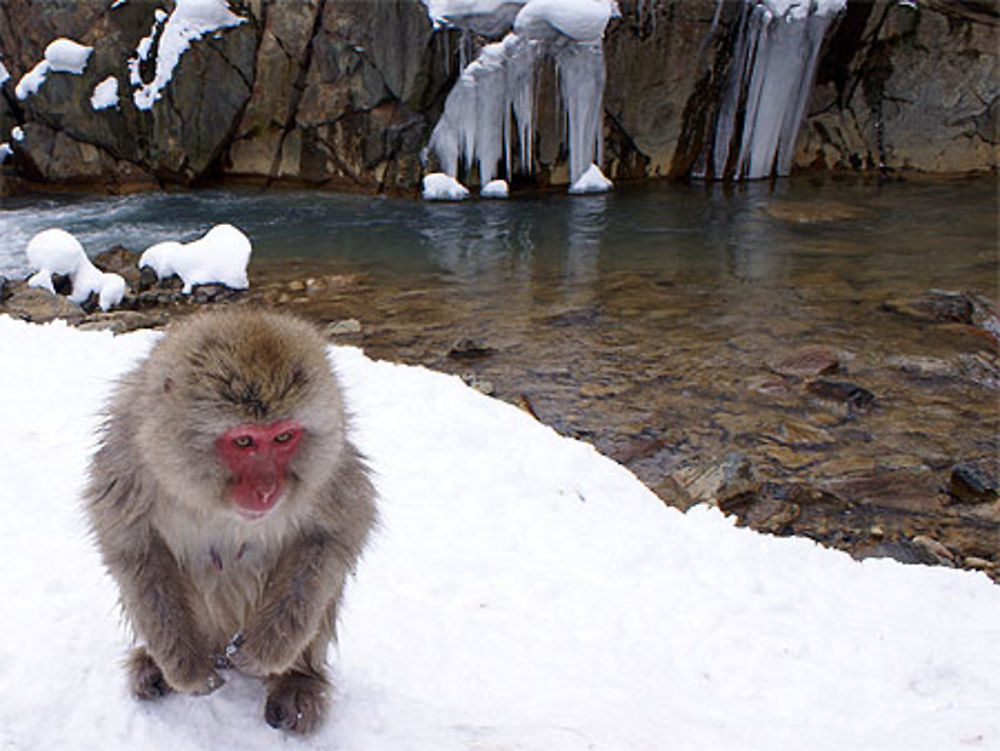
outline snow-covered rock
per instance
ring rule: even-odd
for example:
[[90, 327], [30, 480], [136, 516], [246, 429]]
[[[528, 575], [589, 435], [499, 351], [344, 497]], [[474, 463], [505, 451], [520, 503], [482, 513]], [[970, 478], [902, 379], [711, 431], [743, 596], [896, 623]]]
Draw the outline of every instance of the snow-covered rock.
[[235, 289], [246, 289], [249, 285], [246, 270], [252, 250], [250, 240], [237, 228], [228, 224], [218, 224], [201, 238], [185, 244], [174, 241], [160, 242], [146, 249], [140, 258], [139, 267], [151, 267], [161, 279], [177, 274], [184, 283], [183, 293], [188, 294], [196, 284], [220, 283]]
[[71, 278], [72, 289], [68, 300], [79, 304], [85, 302], [93, 292], [97, 294], [99, 306], [105, 311], [119, 304], [123, 298], [126, 288], [125, 279], [117, 274], [100, 271], [91, 263], [79, 241], [71, 234], [61, 229], [51, 228], [38, 233], [29, 242], [26, 251], [30, 265], [37, 270], [28, 280], [28, 286], [45, 289], [55, 294], [52, 274], [67, 275]]

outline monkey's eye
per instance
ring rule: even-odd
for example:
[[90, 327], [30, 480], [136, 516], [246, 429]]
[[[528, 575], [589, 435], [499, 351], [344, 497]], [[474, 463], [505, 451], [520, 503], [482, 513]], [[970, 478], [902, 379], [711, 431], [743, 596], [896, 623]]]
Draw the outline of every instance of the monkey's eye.
[[277, 435], [273, 439], [275, 443], [285, 443], [289, 441], [293, 436], [292, 431], [285, 431]]
[[244, 435], [233, 439], [233, 445], [239, 448], [247, 448], [253, 445], [253, 440], [251, 436]]

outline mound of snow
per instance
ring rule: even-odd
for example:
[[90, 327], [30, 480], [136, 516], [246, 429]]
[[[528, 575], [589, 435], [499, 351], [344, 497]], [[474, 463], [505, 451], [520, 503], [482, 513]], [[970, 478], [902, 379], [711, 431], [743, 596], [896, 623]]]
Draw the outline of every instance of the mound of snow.
[[38, 91], [50, 72], [61, 72], [79, 75], [83, 73], [93, 48], [78, 43], [69, 39], [61, 37], [54, 40], [46, 48], [43, 59], [22, 77], [15, 88], [15, 95], [20, 100], [24, 100]]
[[173, 241], [161, 242], [150, 247], [140, 256], [139, 267], [151, 267], [161, 279], [177, 274], [184, 283], [183, 293], [190, 293], [194, 285], [220, 283], [235, 289], [246, 289], [249, 285], [246, 270], [252, 250], [251, 243], [243, 232], [228, 223], [215, 226], [200, 239], [185, 244]]
[[[477, 393], [452, 376], [368, 359], [357, 349], [335, 348], [330, 356], [344, 383], [359, 448], [370, 460], [379, 492], [382, 524], [347, 592], [336, 650], [332, 716], [316, 736], [293, 742], [295, 748], [448, 751], [489, 748], [528, 751], [723, 749], [902, 751], [1000, 747], [1000, 589], [979, 573], [852, 558], [802, 539], [774, 538], [738, 527], [716, 511], [697, 507], [685, 515], [667, 507], [627, 471], [586, 445], [560, 436], [515, 408]], [[5, 605], [0, 656], [6, 690], [0, 703], [0, 736], [11, 749], [169, 749], [263, 751], [288, 744], [262, 721], [263, 683], [226, 671], [227, 684], [208, 697], [177, 696], [140, 704], [128, 695], [121, 659], [131, 643], [116, 606], [117, 594], [83, 525], [79, 498], [103, 403], [114, 380], [148, 351], [159, 335], [148, 331], [118, 336], [0, 318], [1, 457], [0, 508], [24, 511], [0, 515], [0, 596]]]
[[509, 194], [509, 187], [507, 181], [502, 179], [495, 179], [490, 181], [480, 189], [480, 196], [487, 198], [506, 198]]
[[454, 201], [468, 198], [469, 192], [457, 179], [443, 173], [438, 172], [425, 175], [422, 182], [423, 188], [422, 195], [425, 200]]
[[80, 243], [72, 234], [57, 228], [51, 228], [38, 233], [29, 242], [26, 253], [30, 265], [38, 271], [28, 279], [28, 286], [43, 288], [55, 294], [52, 274], [69, 275], [73, 289], [68, 299], [79, 304], [85, 302], [93, 292], [97, 294], [100, 308], [105, 311], [119, 304], [124, 296], [126, 286], [124, 278], [117, 274], [102, 271], [93, 266]]
[[591, 163], [587, 170], [582, 174], [578, 180], [571, 185], [568, 192], [572, 194], [580, 194], [606, 192], [611, 189], [613, 184], [611, 180], [607, 178], [596, 164]]

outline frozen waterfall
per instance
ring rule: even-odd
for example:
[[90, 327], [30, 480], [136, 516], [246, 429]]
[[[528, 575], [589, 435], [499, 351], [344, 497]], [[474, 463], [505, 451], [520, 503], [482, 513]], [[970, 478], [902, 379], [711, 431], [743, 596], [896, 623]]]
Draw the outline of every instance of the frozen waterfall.
[[539, 60], [551, 56], [558, 75], [561, 111], [565, 120], [571, 192], [586, 192], [609, 188], [610, 181], [593, 178], [603, 156], [603, 101], [605, 74], [602, 40], [608, 20], [619, 13], [615, 0], [424, 0], [435, 26], [458, 27], [465, 33], [494, 34], [508, 30], [500, 41], [486, 44], [464, 68], [446, 101], [443, 113], [432, 133], [426, 151], [435, 155], [444, 173], [455, 179], [477, 167], [479, 184], [485, 186], [501, 176], [509, 180], [515, 171], [515, 146], [521, 172], [533, 172], [536, 97], [535, 82]]
[[717, 179], [754, 179], [786, 175], [790, 170], [797, 136], [813, 83], [821, 45], [832, 18], [845, 7], [846, 0], [745, 0], [733, 53], [732, 68], [718, 109], [714, 141], [703, 156], [700, 176], [712, 175]]

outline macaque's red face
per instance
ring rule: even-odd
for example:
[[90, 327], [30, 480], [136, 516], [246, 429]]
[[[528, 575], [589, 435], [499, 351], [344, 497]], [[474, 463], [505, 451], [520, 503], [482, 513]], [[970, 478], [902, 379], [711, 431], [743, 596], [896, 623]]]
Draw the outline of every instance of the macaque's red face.
[[247, 424], [237, 426], [222, 434], [216, 441], [216, 449], [220, 457], [231, 472], [230, 490], [232, 499], [238, 511], [248, 518], [256, 518], [262, 516], [272, 509], [282, 496], [285, 484], [288, 463], [296, 453], [303, 433], [303, 426], [295, 420], [282, 420], [267, 425]]

